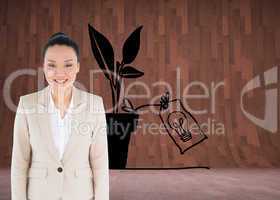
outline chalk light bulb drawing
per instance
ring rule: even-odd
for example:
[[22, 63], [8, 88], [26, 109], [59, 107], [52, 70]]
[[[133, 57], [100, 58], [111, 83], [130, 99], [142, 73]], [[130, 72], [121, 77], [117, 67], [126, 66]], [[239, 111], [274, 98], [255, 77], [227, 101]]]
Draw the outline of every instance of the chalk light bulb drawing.
[[[204, 141], [204, 140], [208, 138], [204, 133], [195, 117], [185, 108], [181, 100], [182, 99], [170, 99], [170, 92], [167, 90], [164, 95], [162, 95], [160, 99], [160, 103], [150, 104], [141, 105], [135, 108], [132, 103], [128, 98], [124, 98], [123, 103], [122, 109], [127, 112], [136, 113], [141, 109], [152, 106], [156, 106], [159, 107], [159, 111], [158, 115], [168, 134], [172, 140], [178, 148], [181, 154], [183, 154], [188, 150]], [[189, 130], [189, 124], [196, 126], [195, 130]]]
[[167, 121], [170, 128], [174, 129], [182, 141], [185, 142], [192, 139], [192, 136], [190, 130], [189, 132], [188, 123], [189, 123], [188, 120], [187, 116], [182, 112], [180, 111], [174, 111], [168, 115], [168, 119]]

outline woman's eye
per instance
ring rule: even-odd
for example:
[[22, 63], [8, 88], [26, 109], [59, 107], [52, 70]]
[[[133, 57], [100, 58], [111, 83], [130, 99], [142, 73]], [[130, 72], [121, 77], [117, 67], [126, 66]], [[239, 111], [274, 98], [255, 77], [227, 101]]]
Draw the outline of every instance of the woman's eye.
[[70, 64], [67, 64], [66, 67], [72, 67], [74, 65]]
[[56, 66], [52, 64], [47, 64], [49, 65], [47, 66], [52, 68]]

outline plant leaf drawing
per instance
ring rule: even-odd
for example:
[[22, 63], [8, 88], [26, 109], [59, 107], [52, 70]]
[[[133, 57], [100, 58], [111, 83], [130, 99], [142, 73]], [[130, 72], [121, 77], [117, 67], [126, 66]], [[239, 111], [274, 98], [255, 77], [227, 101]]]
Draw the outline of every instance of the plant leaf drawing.
[[114, 67], [114, 53], [113, 48], [111, 44], [107, 38], [95, 29], [90, 25], [88, 25], [89, 30], [89, 34], [91, 43], [92, 51], [97, 62], [100, 67], [103, 71], [106, 77], [106, 78], [110, 79], [109, 76], [110, 73], [107, 71], [110, 70], [113, 74], [115, 70]]
[[144, 75], [144, 73], [138, 70], [131, 66], [127, 66], [123, 68], [120, 71], [119, 75], [124, 78], [136, 78], [140, 77]]
[[140, 26], [133, 32], [131, 34], [127, 39], [124, 44], [123, 47], [122, 51], [123, 57], [122, 63], [125, 64], [129, 64], [132, 62], [133, 62], [137, 55], [140, 47], [140, 31], [141, 33], [142, 26]]
[[127, 98], [124, 98], [123, 101], [122, 109], [127, 112], [131, 112], [136, 113], [136, 112], [131, 101]]

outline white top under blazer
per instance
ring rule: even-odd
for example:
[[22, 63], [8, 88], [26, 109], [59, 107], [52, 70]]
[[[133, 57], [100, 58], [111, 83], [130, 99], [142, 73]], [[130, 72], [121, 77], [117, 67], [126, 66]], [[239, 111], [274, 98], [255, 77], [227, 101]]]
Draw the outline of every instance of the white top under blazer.
[[71, 132], [71, 116], [69, 115], [69, 111], [70, 113], [73, 106], [73, 99], [71, 95], [71, 98], [70, 103], [63, 118], [61, 117], [59, 109], [57, 109], [54, 103], [52, 95], [51, 96], [51, 92], [49, 96], [50, 100], [49, 108], [51, 112], [51, 125], [54, 143], [59, 153], [59, 158], [62, 159], [65, 147], [69, 139]]

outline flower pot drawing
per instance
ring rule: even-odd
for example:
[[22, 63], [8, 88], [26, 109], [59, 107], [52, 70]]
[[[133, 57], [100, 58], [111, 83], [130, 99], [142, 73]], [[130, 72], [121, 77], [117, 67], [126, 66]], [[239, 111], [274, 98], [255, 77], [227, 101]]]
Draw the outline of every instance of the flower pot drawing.
[[[95, 28], [88, 24], [88, 28], [92, 52], [96, 60], [106, 79], [108, 79], [111, 88], [113, 113], [106, 113], [108, 146], [109, 158], [109, 169], [124, 169], [126, 165], [129, 141], [130, 141], [130, 135], [134, 130], [137, 123], [138, 114], [134, 113], [120, 113], [118, 108], [120, 100], [121, 91], [124, 79], [138, 78], [145, 74], [131, 65], [138, 53], [140, 46], [140, 34], [142, 26], [135, 29], [126, 40], [122, 48], [122, 59], [120, 62], [115, 60], [113, 47], [107, 38], [102, 33], [98, 32]], [[130, 127], [127, 129], [123, 129], [123, 127]], [[118, 126], [114, 125], [118, 124]]]
[[136, 128], [138, 121], [138, 119], [139, 115], [134, 113], [115, 113], [117, 114], [110, 113], [106, 113], [106, 119], [107, 123], [109, 140], [108, 141], [108, 151], [110, 160], [109, 161], [109, 168], [112, 169], [124, 169], [126, 166], [127, 162], [128, 150], [131, 134]]

